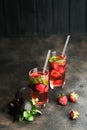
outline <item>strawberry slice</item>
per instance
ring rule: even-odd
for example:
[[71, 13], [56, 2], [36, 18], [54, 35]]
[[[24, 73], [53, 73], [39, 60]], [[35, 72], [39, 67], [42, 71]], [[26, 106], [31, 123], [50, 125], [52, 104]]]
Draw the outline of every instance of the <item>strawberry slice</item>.
[[60, 79], [58, 80], [53, 81], [54, 86], [58, 86], [57, 85], [59, 86], [60, 84], [60, 87], [63, 82], [63, 81], [64, 80]]
[[40, 92], [40, 93], [44, 93], [45, 91], [45, 87], [47, 87], [43, 84], [37, 84], [36, 86], [36, 90]]
[[40, 77], [41, 74], [36, 72], [33, 72], [31, 75], [32, 78], [35, 78]]
[[59, 71], [62, 75], [65, 71], [65, 67], [61, 65], [59, 67]]
[[61, 59], [66, 60], [66, 56], [63, 56], [61, 55], [57, 57], [61, 60], [63, 60]]
[[50, 75], [51, 76], [55, 78], [60, 78], [61, 76], [61, 75], [58, 71], [54, 70], [51, 70]]
[[45, 92], [48, 92], [49, 88], [48, 86], [45, 86]]
[[51, 65], [52, 68], [56, 70], [60, 69], [59, 68], [59, 66], [57, 62], [52, 62]]

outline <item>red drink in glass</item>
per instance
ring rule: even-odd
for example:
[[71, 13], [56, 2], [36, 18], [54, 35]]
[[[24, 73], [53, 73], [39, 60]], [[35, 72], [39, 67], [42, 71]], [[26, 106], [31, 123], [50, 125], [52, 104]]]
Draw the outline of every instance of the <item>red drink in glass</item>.
[[63, 87], [65, 83], [65, 79], [66, 65], [66, 56], [60, 56], [62, 55], [58, 56], [54, 55], [55, 56], [51, 56], [49, 59], [49, 74], [50, 86], [52, 89], [56, 87]]
[[30, 70], [29, 75], [30, 82], [31, 92], [32, 100], [34, 100], [38, 99], [38, 103], [37, 101], [35, 105], [37, 106], [41, 105], [45, 106], [47, 104], [48, 100], [48, 92], [49, 88], [48, 83], [48, 73], [47, 69], [44, 73], [43, 70], [38, 68], [33, 68], [35, 69]]

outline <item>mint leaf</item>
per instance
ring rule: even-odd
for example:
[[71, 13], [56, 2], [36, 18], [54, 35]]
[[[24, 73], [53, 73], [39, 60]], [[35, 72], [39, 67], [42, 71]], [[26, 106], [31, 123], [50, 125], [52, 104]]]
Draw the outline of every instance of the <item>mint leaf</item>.
[[37, 109], [33, 109], [35, 110], [32, 110], [32, 114], [42, 114], [42, 112]]
[[24, 118], [21, 114], [19, 117], [19, 120], [20, 122], [24, 120]]
[[36, 108], [35, 103], [38, 102], [38, 98], [34, 100], [31, 100], [25, 102], [24, 110], [22, 114], [22, 115], [19, 116], [19, 121], [23, 121], [25, 119], [27, 121], [33, 121], [34, 119], [34, 115], [36, 114], [40, 114], [41, 115], [42, 114], [41, 111]]
[[38, 98], [34, 99], [29, 101], [32, 107], [35, 107], [35, 105], [38, 101]]
[[23, 117], [27, 118], [30, 114], [30, 111], [27, 110], [23, 112]]
[[65, 62], [65, 59], [60, 60], [56, 61], [56, 62], [61, 63]]
[[25, 119], [28, 121], [33, 121], [34, 120], [34, 116], [32, 115], [29, 116]]
[[52, 56], [51, 58], [50, 56], [49, 62], [50, 62], [61, 60], [57, 57], [59, 56]]
[[23, 113], [23, 117], [28, 121], [33, 121], [34, 119], [34, 117], [30, 111], [24, 111]]
[[29, 101], [32, 107], [35, 106], [35, 100], [31, 100]]

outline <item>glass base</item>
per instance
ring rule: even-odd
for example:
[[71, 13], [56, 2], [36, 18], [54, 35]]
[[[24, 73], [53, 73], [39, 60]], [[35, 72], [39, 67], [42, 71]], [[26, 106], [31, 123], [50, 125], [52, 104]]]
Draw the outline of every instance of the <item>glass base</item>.
[[47, 102], [43, 103], [39, 103], [38, 105], [38, 102], [35, 106], [38, 108], [42, 108], [47, 106], [48, 102], [48, 99]]
[[59, 88], [62, 87], [60, 88], [64, 88], [66, 82], [65, 81], [63, 82], [65, 83], [56, 85], [50, 84], [50, 88], [52, 89], [56, 88], [60, 87]]
[[[47, 106], [49, 100], [48, 99], [44, 102], [38, 102], [34, 105], [38, 108], [42, 108]], [[32, 100], [34, 100], [33, 97]]]

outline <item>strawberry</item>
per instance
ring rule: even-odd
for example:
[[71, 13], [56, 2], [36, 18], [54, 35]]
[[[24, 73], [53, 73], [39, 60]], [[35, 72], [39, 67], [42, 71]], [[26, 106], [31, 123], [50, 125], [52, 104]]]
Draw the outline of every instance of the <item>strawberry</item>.
[[60, 87], [63, 82], [62, 79], [58, 79], [60, 80], [54, 80], [53, 82], [54, 86], [58, 86], [57, 85], [59, 86], [60, 84]]
[[58, 71], [54, 70], [51, 70], [50, 75], [51, 76], [55, 78], [60, 78], [61, 76], [61, 75]]
[[52, 68], [56, 70], [60, 69], [59, 68], [59, 66], [57, 62], [52, 62], [51, 65]]
[[48, 89], [47, 87], [49, 87], [44, 85], [45, 84], [37, 84], [36, 86], [36, 90], [40, 92], [40, 93], [44, 93], [46, 91], [47, 93]]
[[45, 92], [48, 92], [48, 88], [49, 90], [48, 86], [45, 86]]
[[67, 106], [68, 99], [66, 95], [62, 94], [58, 96], [60, 97], [57, 98], [58, 103], [65, 106], [66, 104]]
[[75, 92], [70, 92], [69, 95], [69, 100], [72, 102], [76, 102], [78, 99], [78, 94]]
[[65, 70], [65, 66], [61, 65], [60, 64], [59, 69], [60, 74], [64, 74]]
[[79, 118], [80, 113], [76, 110], [72, 110], [69, 114], [71, 120], [72, 118], [74, 120]]
[[42, 75], [36, 72], [33, 72], [31, 75], [32, 79], [33, 78], [41, 77], [39, 76]]

